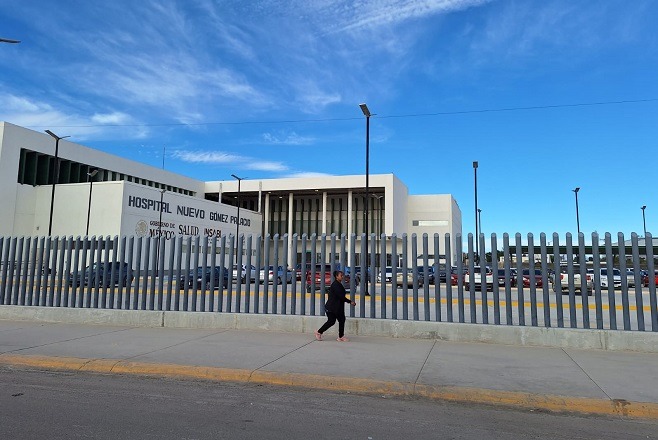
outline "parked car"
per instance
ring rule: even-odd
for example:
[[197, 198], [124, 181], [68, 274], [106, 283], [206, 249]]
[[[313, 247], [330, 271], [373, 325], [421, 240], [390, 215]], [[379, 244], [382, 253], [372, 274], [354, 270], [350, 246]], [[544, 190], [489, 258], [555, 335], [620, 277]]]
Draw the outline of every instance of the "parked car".
[[[295, 273], [297, 282], [302, 280], [302, 264], [297, 264], [295, 268]], [[312, 266], [311, 263], [307, 263], [306, 262], [305, 267], [306, 272], [310, 271]]]
[[[568, 287], [569, 283], [568, 265], [560, 265], [560, 272], [553, 275], [551, 282], [553, 285], [553, 289], [557, 292], [560, 288], [563, 295], [569, 293]], [[580, 264], [573, 264], [573, 278], [574, 290], [579, 291], [582, 295], [582, 287], [580, 269]], [[586, 274], [585, 284], [588, 296], [591, 296], [593, 292], [593, 278], [592, 274]]]
[[[387, 282], [392, 282], [392, 276], [393, 268], [391, 267], [385, 267], [384, 272], [384, 281]], [[380, 283], [382, 282], [382, 275], [380, 271], [378, 271], [377, 276], [377, 282]]]
[[[644, 276], [643, 279], [642, 283], [644, 287], [649, 287], [649, 280], [650, 282], [649, 274], [648, 274]], [[655, 285], [658, 286], [658, 270], [656, 270], [654, 274]]]
[[414, 279], [416, 278], [418, 283], [418, 287], [422, 287], [424, 283], [423, 275], [419, 272], [415, 278], [413, 269], [407, 269], [406, 274], [406, 281], [405, 278], [405, 273], [404, 269], [400, 268], [396, 275], [396, 286], [401, 287], [405, 285], [408, 287], [414, 287]]
[[276, 267], [271, 265], [266, 268], [262, 268], [259, 272], [259, 282], [262, 284], [266, 282], [273, 283], [276, 281], [277, 284], [281, 284], [284, 282], [287, 284], [291, 284], [293, 280], [293, 271], [289, 270], [285, 266], [280, 266]]
[[457, 273], [457, 268], [453, 266], [450, 270], [449, 275], [447, 269], [441, 269], [439, 272], [439, 282], [442, 283], [447, 283], [448, 277], [450, 278], [450, 282], [452, 286], [454, 286], [458, 285], [459, 276]]
[[627, 287], [630, 288], [634, 288], [636, 284], [635, 281], [635, 274], [633, 270], [631, 269], [627, 269], [626, 271]]
[[[312, 270], [307, 272], [306, 283], [306, 291], [309, 292], [316, 290], [320, 290], [322, 287], [322, 281], [324, 278], [324, 285], [325, 291], [328, 291], [333, 281], [333, 274], [330, 264], [318, 264], [315, 269], [315, 273], [313, 274]], [[346, 290], [350, 291], [350, 277], [343, 269], [336, 265], [333, 270], [343, 270], [344, 274], [343, 281], [342, 283]]]
[[[210, 289], [211, 285], [211, 281], [214, 277], [213, 283], [215, 289], [224, 288], [228, 287], [229, 281], [229, 269], [223, 269], [223, 279], [220, 284], [220, 277], [221, 267], [216, 266], [215, 268], [209, 267], [204, 268], [199, 266], [195, 271], [194, 269], [189, 272], [187, 276], [187, 286], [192, 289], [196, 282], [197, 289]], [[184, 274], [180, 274], [177, 285], [179, 290], [183, 290], [185, 288], [186, 278]]]
[[[505, 269], [500, 269], [499, 267], [498, 272], [498, 285], [501, 287], [505, 287], [507, 278]], [[515, 271], [510, 269], [509, 272], [509, 279], [510, 283], [509, 283], [511, 287], [515, 287], [517, 284], [517, 280], [516, 273]]]
[[535, 287], [541, 288], [543, 285], [542, 271], [538, 269], [522, 269], [522, 280], [524, 288], [528, 288], [534, 283]]
[[[608, 274], [610, 269], [604, 267], [599, 269], [599, 280], [601, 288], [608, 288], [609, 286]], [[614, 289], [620, 289], [622, 284], [622, 277], [621, 273], [619, 269], [614, 268], [612, 269], [613, 281], [613, 285]], [[595, 282], [596, 280], [595, 274], [593, 269], [588, 269], [587, 273], [591, 275]]]
[[426, 275], [424, 272], [424, 266], [422, 265], [417, 266], [418, 272], [423, 278], [423, 280], [431, 285], [435, 284], [435, 278], [434, 267], [432, 266], [428, 266], [428, 271]]
[[[355, 266], [354, 270], [354, 274], [351, 273], [351, 270], [349, 266], [346, 266], [343, 270], [344, 274], [351, 277], [353, 276], [357, 285], [360, 283], [361, 279], [361, 267], [359, 266]], [[370, 275], [370, 268], [366, 268], [366, 272]], [[373, 279], [372, 276], [369, 278]]]
[[112, 271], [114, 271], [114, 285], [121, 285], [126, 286], [132, 282], [134, 278], [131, 272], [128, 276], [129, 268], [127, 263], [115, 262], [103, 262], [99, 263], [95, 263], [87, 267], [83, 270], [78, 271], [77, 278], [73, 272], [69, 274], [68, 281], [69, 286], [92, 285], [96, 286], [96, 279], [98, 275], [98, 286], [104, 286], [109, 287], [112, 283]]
[[247, 275], [249, 275], [250, 280], [255, 281], [258, 276], [258, 269], [252, 265], [248, 266], [244, 264], [240, 266], [236, 265], [233, 266], [232, 277], [233, 280], [241, 279], [241, 282], [246, 282]]
[[[483, 280], [487, 290], [493, 290], [494, 280], [494, 276], [491, 267], [487, 266], [482, 267], [480, 266], [474, 266], [474, 271], [473, 275], [474, 281], [474, 286], [476, 290], [480, 289], [481, 291]], [[464, 276], [464, 284], [466, 290], [470, 289], [470, 272], [467, 271]], [[484, 274], [484, 280], [482, 277]]]

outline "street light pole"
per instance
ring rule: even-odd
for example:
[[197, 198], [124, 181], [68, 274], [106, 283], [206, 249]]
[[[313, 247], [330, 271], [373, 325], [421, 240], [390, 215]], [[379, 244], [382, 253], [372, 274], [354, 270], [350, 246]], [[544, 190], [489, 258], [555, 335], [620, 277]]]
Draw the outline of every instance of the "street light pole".
[[[478, 224], [480, 233], [483, 234], [482, 229], [481, 219], [481, 215], [482, 209], [477, 208], [478, 218]], [[486, 253], [484, 248], [483, 251], [484, 255], [485, 253], [485, 263], [486, 261]], [[479, 239], [478, 240], [479, 242]]]
[[358, 104], [366, 118], [366, 128], [365, 171], [365, 188], [364, 221], [365, 243], [365, 249], [366, 253], [365, 258], [366, 264], [369, 268], [368, 259], [369, 252], [368, 250], [369, 214], [369, 134], [370, 118], [372, 115], [366, 104]]
[[479, 251], [479, 230], [478, 207], [477, 184], [477, 175], [478, 161], [473, 161], [474, 177], [474, 190], [475, 212], [475, 229], [476, 235], [475, 240], [476, 252], [475, 259], [478, 265], [480, 260]]
[[575, 194], [576, 211], [577, 223], [577, 228], [578, 236], [580, 233], [579, 214], [578, 195], [579, 190], [580, 192], [580, 187], [576, 187], [573, 191]]
[[9, 39], [5, 38], [0, 38], [0, 42], [5, 43], [15, 44], [20, 43], [20, 40]]
[[56, 140], [55, 150], [54, 165], [54, 173], [52, 186], [51, 193], [51, 199], [49, 221], [48, 236], [50, 237], [52, 234], [52, 229], [53, 211], [54, 205], [55, 187], [58, 181], [59, 177], [59, 155], [58, 157], [59, 141], [63, 139], [67, 138], [71, 136], [66, 136], [60, 137], [55, 134], [49, 130], [44, 131]]
[[93, 178], [95, 177], [98, 172], [98, 169], [94, 169], [93, 171], [87, 173], [87, 179], [90, 184], [89, 188], [89, 192], [88, 209], [87, 216], [86, 231], [85, 236], [88, 236], [89, 234], [90, 215], [92, 199]]
[[646, 205], [644, 205], [641, 207], [643, 219], [644, 234], [646, 238], [647, 231], [646, 228], [646, 224], [645, 213]]
[[159, 270], [160, 266], [159, 262], [160, 256], [160, 244], [162, 232], [162, 224], [163, 202], [163, 198], [164, 194], [167, 190], [165, 188], [160, 190], [160, 195], [159, 215], [158, 228], [158, 232], [156, 240], [156, 247], [155, 270], [155, 276], [159, 278]]

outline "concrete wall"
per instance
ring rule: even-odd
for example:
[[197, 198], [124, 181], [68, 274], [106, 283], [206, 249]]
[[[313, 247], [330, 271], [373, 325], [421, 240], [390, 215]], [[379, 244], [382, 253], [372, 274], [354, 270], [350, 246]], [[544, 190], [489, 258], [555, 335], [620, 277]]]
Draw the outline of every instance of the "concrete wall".
[[[348, 318], [345, 332], [351, 335], [444, 340], [448, 341], [488, 343], [495, 344], [605, 350], [619, 350], [658, 353], [658, 333], [650, 332], [507, 326], [410, 321], [358, 318]], [[124, 326], [186, 328], [211, 328], [311, 333], [325, 321], [325, 317], [313, 316], [268, 315], [223, 313], [178, 312], [78, 309], [17, 306], [0, 306], [0, 319]]]
[[[408, 200], [408, 214], [407, 227], [410, 234], [416, 233], [419, 238], [419, 255], [422, 251], [421, 244], [422, 234], [428, 234], [428, 254], [445, 254], [445, 234], [451, 234], [451, 255], [454, 261], [455, 255], [455, 233], [461, 232], [461, 214], [454, 201], [451, 195], [411, 195]], [[441, 224], [422, 226], [414, 226], [413, 221], [418, 221], [441, 222]], [[439, 234], [439, 251], [434, 250], [434, 237], [435, 232]]]

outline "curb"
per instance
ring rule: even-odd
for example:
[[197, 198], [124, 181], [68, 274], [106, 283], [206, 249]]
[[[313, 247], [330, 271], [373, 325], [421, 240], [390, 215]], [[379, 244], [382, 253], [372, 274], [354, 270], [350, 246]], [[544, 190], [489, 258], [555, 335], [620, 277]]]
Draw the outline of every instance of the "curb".
[[173, 364], [135, 362], [118, 359], [91, 359], [68, 357], [2, 354], [0, 358], [0, 366], [39, 368], [49, 370], [164, 377], [222, 382], [249, 383], [311, 389], [348, 392], [361, 394], [412, 397], [471, 404], [481, 404], [510, 407], [520, 409], [537, 409], [552, 412], [588, 415], [611, 416], [632, 419], [643, 419], [658, 420], [658, 403], [637, 402], [620, 399], [602, 399], [538, 394], [478, 388], [417, 384], [393, 381], [385, 381], [362, 378], [339, 377], [294, 373]]

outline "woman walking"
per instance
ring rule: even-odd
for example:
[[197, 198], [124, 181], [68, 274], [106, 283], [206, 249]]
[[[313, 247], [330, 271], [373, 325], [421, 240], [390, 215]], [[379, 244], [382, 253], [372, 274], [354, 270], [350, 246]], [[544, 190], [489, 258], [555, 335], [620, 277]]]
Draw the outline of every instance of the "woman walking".
[[325, 305], [325, 309], [327, 317], [327, 322], [319, 329], [315, 333], [315, 338], [321, 342], [323, 333], [338, 321], [339, 325], [339, 336], [336, 341], [343, 342], [347, 342], [350, 340], [344, 336], [344, 329], [346, 318], [344, 308], [344, 303], [350, 303], [353, 307], [357, 304], [346, 297], [346, 291], [342, 283], [344, 275], [342, 271], [337, 270], [333, 272], [334, 280], [330, 287], [328, 300]]

